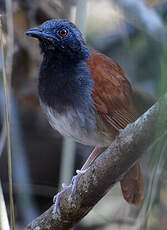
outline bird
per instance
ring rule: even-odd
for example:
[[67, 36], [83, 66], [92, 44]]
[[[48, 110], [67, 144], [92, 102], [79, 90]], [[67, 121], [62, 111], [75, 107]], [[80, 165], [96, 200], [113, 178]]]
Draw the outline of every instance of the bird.
[[[71, 138], [82, 144], [94, 147], [94, 149], [80, 170], [77, 171], [78, 175], [74, 177], [73, 184], [73, 191], [77, 191], [77, 184], [81, 174], [85, 172], [100, 153], [102, 148], [108, 147], [119, 133], [119, 129], [124, 129], [128, 124], [134, 122], [139, 116], [134, 99], [134, 92], [129, 81], [121, 68], [113, 59], [93, 49], [88, 47], [81, 33], [75, 24], [65, 19], [52, 19], [44, 22], [36, 28], [29, 29], [24, 33], [28, 36], [38, 39], [40, 48], [43, 58], [39, 69], [38, 82], [39, 102], [51, 126], [59, 132], [63, 136]], [[144, 183], [140, 163], [136, 162], [134, 166], [121, 178], [120, 183], [123, 196], [128, 203], [136, 205], [140, 204], [144, 195]], [[58, 206], [58, 198], [61, 192], [56, 197]]]

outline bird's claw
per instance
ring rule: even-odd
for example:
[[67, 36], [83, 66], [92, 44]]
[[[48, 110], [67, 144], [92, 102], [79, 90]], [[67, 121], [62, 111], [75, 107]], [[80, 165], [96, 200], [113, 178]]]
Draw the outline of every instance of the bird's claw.
[[76, 170], [77, 175], [80, 174], [84, 174], [87, 170], [87, 169], [83, 170]]
[[53, 202], [55, 206], [54, 207], [54, 212], [57, 213], [58, 213], [59, 202], [61, 197], [63, 194], [67, 189], [67, 188], [71, 186], [72, 185], [66, 185], [64, 182], [62, 185], [63, 190], [57, 193], [53, 198]]
[[[67, 185], [63, 183], [62, 186], [63, 190], [57, 193], [53, 198], [53, 202], [55, 205], [54, 210], [57, 214], [58, 212], [59, 202], [61, 197], [63, 194], [67, 189], [68, 188], [71, 186], [71, 184], [69, 185]], [[76, 170], [77, 175], [72, 178], [72, 190], [71, 194], [69, 198], [70, 199], [71, 199], [76, 191], [77, 185], [80, 178], [82, 174], [84, 174], [87, 170], [87, 169], [85, 170]]]
[[88, 169], [84, 170], [76, 170], [77, 175], [72, 178], [72, 187], [71, 198], [73, 196], [76, 191], [77, 185], [80, 178], [82, 174], [84, 174], [87, 170]]

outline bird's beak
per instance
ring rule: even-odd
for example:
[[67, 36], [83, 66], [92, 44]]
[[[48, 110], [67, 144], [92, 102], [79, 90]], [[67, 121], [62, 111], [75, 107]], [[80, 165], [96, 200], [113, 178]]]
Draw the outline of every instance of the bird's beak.
[[30, 29], [26, 31], [25, 32], [26, 35], [29, 36], [34, 37], [40, 39], [45, 39], [50, 41], [54, 41], [52, 40], [56, 38], [54, 37], [50, 34], [46, 33], [42, 31], [38, 28], [33, 28], [35, 29]]
[[42, 32], [37, 28], [33, 28], [35, 29], [30, 29], [25, 31], [25, 33], [28, 37], [29, 36], [37, 38], [40, 38], [42, 36]]

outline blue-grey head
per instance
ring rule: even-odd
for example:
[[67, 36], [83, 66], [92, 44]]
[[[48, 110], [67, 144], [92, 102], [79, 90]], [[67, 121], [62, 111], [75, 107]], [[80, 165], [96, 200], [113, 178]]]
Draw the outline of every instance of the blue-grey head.
[[33, 29], [30, 29], [25, 32], [26, 35], [39, 39], [39, 43], [42, 53], [54, 53], [58, 55], [64, 55], [68, 57], [76, 57], [82, 60], [83, 58], [83, 60], [87, 59], [90, 53], [90, 52], [85, 43], [81, 34], [81, 33], [75, 25], [67, 20], [61, 19], [52, 19], [54, 20], [49, 20], [45, 22], [38, 27]]

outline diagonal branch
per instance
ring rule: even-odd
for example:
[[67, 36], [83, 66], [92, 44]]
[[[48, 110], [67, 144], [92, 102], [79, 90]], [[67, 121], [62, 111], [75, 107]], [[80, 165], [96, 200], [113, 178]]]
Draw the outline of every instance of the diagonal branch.
[[59, 205], [59, 213], [55, 213], [53, 205], [44, 213], [27, 226], [24, 230], [51, 230], [55, 229], [64, 230], [70, 229], [74, 225], [91, 210], [96, 203], [102, 198], [109, 188], [117, 182], [133, 165], [150, 145], [152, 143], [167, 130], [167, 94], [154, 105], [135, 122], [127, 126], [124, 130], [120, 130], [119, 134], [112, 143], [94, 162], [84, 175], [80, 178], [76, 192], [73, 198], [70, 198], [71, 188], [70, 186], [61, 197]]
[[154, 9], [147, 6], [144, 0], [137, 1], [131, 0], [113, 0], [116, 5], [121, 8], [123, 12], [126, 19], [134, 26], [139, 28], [147, 34], [156, 40], [160, 41], [161, 43], [165, 45], [166, 43], [166, 32], [167, 34], [166, 28], [160, 15]]

